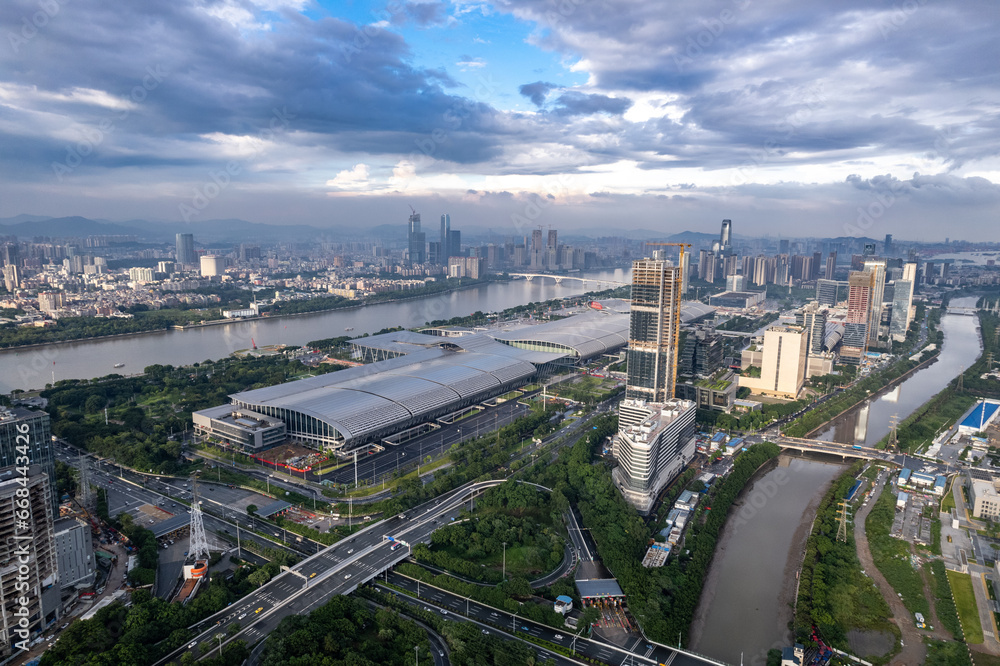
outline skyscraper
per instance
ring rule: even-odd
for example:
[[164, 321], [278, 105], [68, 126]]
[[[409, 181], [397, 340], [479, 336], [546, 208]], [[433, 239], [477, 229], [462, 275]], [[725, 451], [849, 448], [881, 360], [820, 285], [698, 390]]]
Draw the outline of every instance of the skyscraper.
[[837, 251], [831, 251], [827, 257], [825, 271], [825, 279], [829, 280], [833, 280], [835, 275], [837, 259]]
[[886, 269], [885, 260], [867, 260], [864, 265], [866, 270], [872, 274], [872, 288], [868, 327], [868, 347], [879, 347], [879, 336], [881, 325], [882, 306], [886, 276]]
[[680, 329], [681, 289], [681, 270], [656, 252], [653, 259], [634, 260], [632, 270], [632, 299], [627, 359], [627, 374], [626, 397], [661, 403], [673, 397], [677, 371], [678, 337]]
[[732, 240], [731, 236], [732, 230], [732, 223], [730, 219], [723, 219], [720, 236], [720, 252], [725, 255], [731, 254], [732, 250]]
[[827, 311], [816, 302], [810, 302], [795, 313], [795, 325], [801, 327], [807, 336], [807, 347], [810, 354], [822, 354], [826, 327]]
[[421, 231], [420, 224], [420, 213], [412, 212], [408, 222], [408, 250], [409, 262], [411, 265], [425, 263], [426, 257], [426, 249], [425, 234]]
[[868, 326], [871, 319], [871, 312], [873, 285], [873, 274], [868, 271], [854, 271], [849, 274], [848, 285], [848, 311], [845, 323], [845, 329], [842, 341], [841, 357], [844, 362], [855, 364], [860, 363], [867, 350], [869, 336], [868, 331]]
[[[13, 467], [19, 464], [19, 457], [25, 454], [17, 448], [26, 446], [30, 465], [38, 465], [49, 477], [50, 485], [54, 490], [56, 483], [54, 462], [55, 460], [51, 441], [50, 418], [46, 412], [29, 410], [22, 407], [0, 408], [0, 468]], [[54, 516], [59, 514], [56, 499], [53, 495], [51, 508]]]
[[893, 341], [901, 342], [905, 340], [911, 321], [911, 314], [912, 299], [916, 277], [916, 262], [907, 262], [903, 268], [902, 278], [895, 281], [890, 325], [890, 336]]
[[893, 238], [892, 234], [885, 234], [883, 253], [886, 256], [890, 256], [892, 249], [892, 244]]
[[634, 261], [632, 269], [632, 299], [628, 348], [626, 396], [619, 406], [619, 431], [613, 443], [613, 453], [618, 463], [611, 475], [626, 500], [633, 504], [641, 514], [648, 513], [662, 488], [681, 471], [694, 454], [695, 403], [674, 398], [677, 372], [682, 280], [681, 268], [664, 258], [661, 252], [655, 252], [653, 257]]
[[193, 234], [187, 233], [176, 234], [176, 246], [175, 255], [176, 263], [188, 266], [198, 265], [198, 261], [194, 246]]
[[438, 263], [444, 265], [448, 265], [448, 259], [451, 255], [449, 244], [450, 220], [450, 214], [444, 214], [441, 216], [440, 229], [440, 242], [438, 258]]

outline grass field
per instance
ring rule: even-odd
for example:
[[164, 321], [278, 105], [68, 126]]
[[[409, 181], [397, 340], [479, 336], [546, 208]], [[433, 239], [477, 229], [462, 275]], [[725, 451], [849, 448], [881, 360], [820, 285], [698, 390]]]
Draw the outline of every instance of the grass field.
[[950, 484], [942, 500], [941, 505], [941, 512], [949, 512], [955, 508], [955, 502], [954, 497], [952, 491], [951, 484]]
[[984, 636], [979, 617], [970, 574], [963, 574], [948, 570], [947, 575], [952, 588], [952, 592], [965, 636], [966, 644], [979, 644], [984, 642]]

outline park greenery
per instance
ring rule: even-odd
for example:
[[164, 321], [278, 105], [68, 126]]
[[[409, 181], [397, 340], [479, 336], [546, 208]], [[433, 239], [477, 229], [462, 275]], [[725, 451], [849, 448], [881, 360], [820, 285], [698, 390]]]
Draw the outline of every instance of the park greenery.
[[[426, 484], [415, 475], [408, 475], [399, 482], [396, 495], [388, 499], [366, 504], [366, 512], [394, 515], [460, 486], [468, 482], [488, 477], [490, 473], [510, 463], [511, 455], [521, 447], [526, 439], [545, 436], [555, 428], [551, 421], [562, 408], [549, 405], [547, 409], [536, 403], [530, 413], [492, 433], [453, 445], [448, 454], [452, 465], [435, 471], [434, 479]], [[348, 503], [339, 503], [332, 510], [343, 515], [352, 510]]]
[[888, 622], [890, 609], [870, 579], [862, 573], [852, 529], [848, 529], [846, 541], [837, 540], [840, 504], [853, 485], [862, 463], [858, 462], [836, 479], [820, 501], [812, 531], [807, 540], [800, 577], [793, 624], [797, 642], [808, 643], [814, 627], [826, 642], [841, 649], [849, 649], [847, 634], [853, 628], [888, 631], [898, 635], [898, 628]]
[[137, 565], [128, 572], [128, 578], [130, 583], [135, 586], [150, 586], [155, 582], [159, 557], [159, 550], [155, 535], [149, 530], [135, 522], [131, 514], [123, 513], [117, 517], [116, 526], [123, 535], [127, 538], [130, 545], [134, 548], [137, 559]]
[[918, 569], [912, 564], [910, 544], [906, 541], [892, 537], [890, 533], [895, 515], [895, 495], [890, 492], [883, 492], [875, 503], [867, 518], [865, 527], [871, 553], [874, 563], [901, 599], [906, 608], [912, 613], [918, 612], [929, 616], [930, 606], [924, 594], [923, 580]]
[[692, 520], [684, 551], [662, 568], [644, 568], [641, 562], [652, 537], [651, 528], [625, 500], [612, 481], [610, 466], [600, 458], [602, 442], [616, 431], [617, 417], [610, 415], [592, 421], [593, 429], [571, 447], [562, 450], [556, 460], [540, 462], [528, 470], [528, 479], [552, 489], [552, 510], [560, 512], [575, 504], [596, 543], [601, 560], [617, 579], [629, 601], [629, 608], [650, 638], [671, 643], [678, 635], [687, 633], [718, 538], [730, 508], [747, 482], [758, 468], [779, 453], [779, 447], [769, 443], [754, 445], [738, 456], [729, 475], [709, 489]]
[[933, 584], [932, 589], [934, 596], [934, 606], [939, 621], [953, 636], [956, 641], [964, 641], [964, 635], [958, 617], [949, 582], [946, 573], [945, 562], [936, 559], [929, 562], [925, 567]]
[[403, 618], [392, 609], [383, 608], [373, 611], [361, 601], [343, 596], [334, 596], [331, 600], [307, 615], [292, 615], [285, 617], [271, 634], [260, 660], [261, 666], [312, 666], [318, 664], [340, 664], [356, 666], [407, 666], [411, 664], [435, 664], [426, 631], [413, 622]]
[[[539, 660], [535, 649], [525, 643], [510, 640], [494, 633], [483, 634], [479, 626], [469, 622], [457, 622], [446, 620], [433, 611], [425, 610], [404, 601], [399, 595], [387, 593], [369, 586], [362, 586], [357, 592], [358, 596], [420, 621], [424, 625], [431, 627], [447, 641], [449, 646], [448, 661], [456, 666], [554, 666], [554, 660]], [[548, 648], [555, 652], [569, 652], [559, 646], [549, 644]]]
[[[277, 553], [275, 559], [261, 567], [238, 562], [232, 577], [214, 576], [207, 588], [188, 604], [176, 604], [154, 597], [148, 590], [140, 589], [132, 592], [130, 606], [114, 603], [100, 610], [92, 619], [77, 621], [61, 634], [59, 641], [46, 651], [42, 657], [41, 666], [119, 666], [123, 664], [142, 666], [154, 663], [173, 650], [189, 642], [192, 635], [188, 627], [224, 608], [254, 590], [279, 572], [282, 565], [289, 564], [293, 561]], [[248, 655], [246, 647], [237, 641], [223, 650], [222, 660], [200, 661], [215, 666], [238, 666]]]
[[504, 569], [509, 576], [533, 580], [557, 567], [563, 560], [564, 542], [557, 528], [560, 517], [550, 514], [548, 498], [536, 488], [509, 481], [490, 489], [477, 501], [474, 514], [469, 520], [443, 527], [432, 534], [430, 545], [417, 544], [412, 553], [417, 560], [446, 570], [466, 579], [496, 583], [501, 582]]
[[[304, 368], [300, 362], [279, 356], [256, 358], [229, 358], [177, 368], [169, 365], [149, 365], [142, 376], [124, 377], [115, 375], [93, 380], [60, 380], [40, 394], [49, 401], [46, 408], [52, 420], [52, 432], [75, 445], [138, 470], [170, 474], [182, 471], [180, 459], [181, 443], [176, 437], [191, 427], [191, 412], [228, 402], [228, 394], [282, 383], [300, 374]], [[314, 372], [336, 371], [338, 366], [324, 365]]]

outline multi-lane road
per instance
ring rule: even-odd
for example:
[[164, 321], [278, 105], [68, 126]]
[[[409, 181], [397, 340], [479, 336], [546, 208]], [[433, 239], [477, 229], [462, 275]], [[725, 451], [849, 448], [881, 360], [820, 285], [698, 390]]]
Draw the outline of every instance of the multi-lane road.
[[378, 522], [302, 561], [231, 606], [202, 621], [194, 628], [199, 635], [187, 645], [173, 652], [159, 663], [176, 662], [186, 651], [200, 656], [200, 643], [219, 644], [216, 635], [234, 631], [233, 636], [222, 640], [222, 646], [232, 640], [243, 640], [252, 645], [268, 635], [286, 615], [308, 613], [335, 595], [347, 594], [409, 556], [409, 544], [429, 541], [431, 533], [441, 525], [457, 517], [468, 499], [488, 488], [500, 484], [503, 479], [466, 485], [397, 516]]

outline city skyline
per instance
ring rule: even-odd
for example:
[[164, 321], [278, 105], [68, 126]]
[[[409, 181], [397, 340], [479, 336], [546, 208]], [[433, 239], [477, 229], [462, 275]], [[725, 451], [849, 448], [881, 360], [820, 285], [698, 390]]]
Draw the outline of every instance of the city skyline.
[[[718, 219], [732, 218], [747, 235], [801, 233], [804, 225], [820, 235], [908, 236], [919, 241], [941, 240], [943, 219], [960, 221], [969, 240], [987, 240], [1000, 203], [995, 114], [998, 98], [989, 65], [997, 16], [981, 3], [758, 6], [739, 2], [700, 3], [661, 12], [656, 4], [608, 6], [572, 0], [557, 6], [525, 0], [500, 3], [420, 2], [334, 4], [273, 1], [114, 7], [91, 1], [51, 5], [51, 17], [30, 1], [9, 3], [0, 9], [6, 42], [0, 50], [0, 107], [4, 112], [0, 218], [24, 214], [191, 221], [238, 217], [260, 223], [329, 226], [396, 222], [408, 204], [425, 211], [448, 211], [470, 229], [488, 227], [517, 234], [541, 221], [567, 230], [629, 223], [665, 233], [717, 229]], [[115, 40], [91, 40], [92, 34], [116, 34]]]

